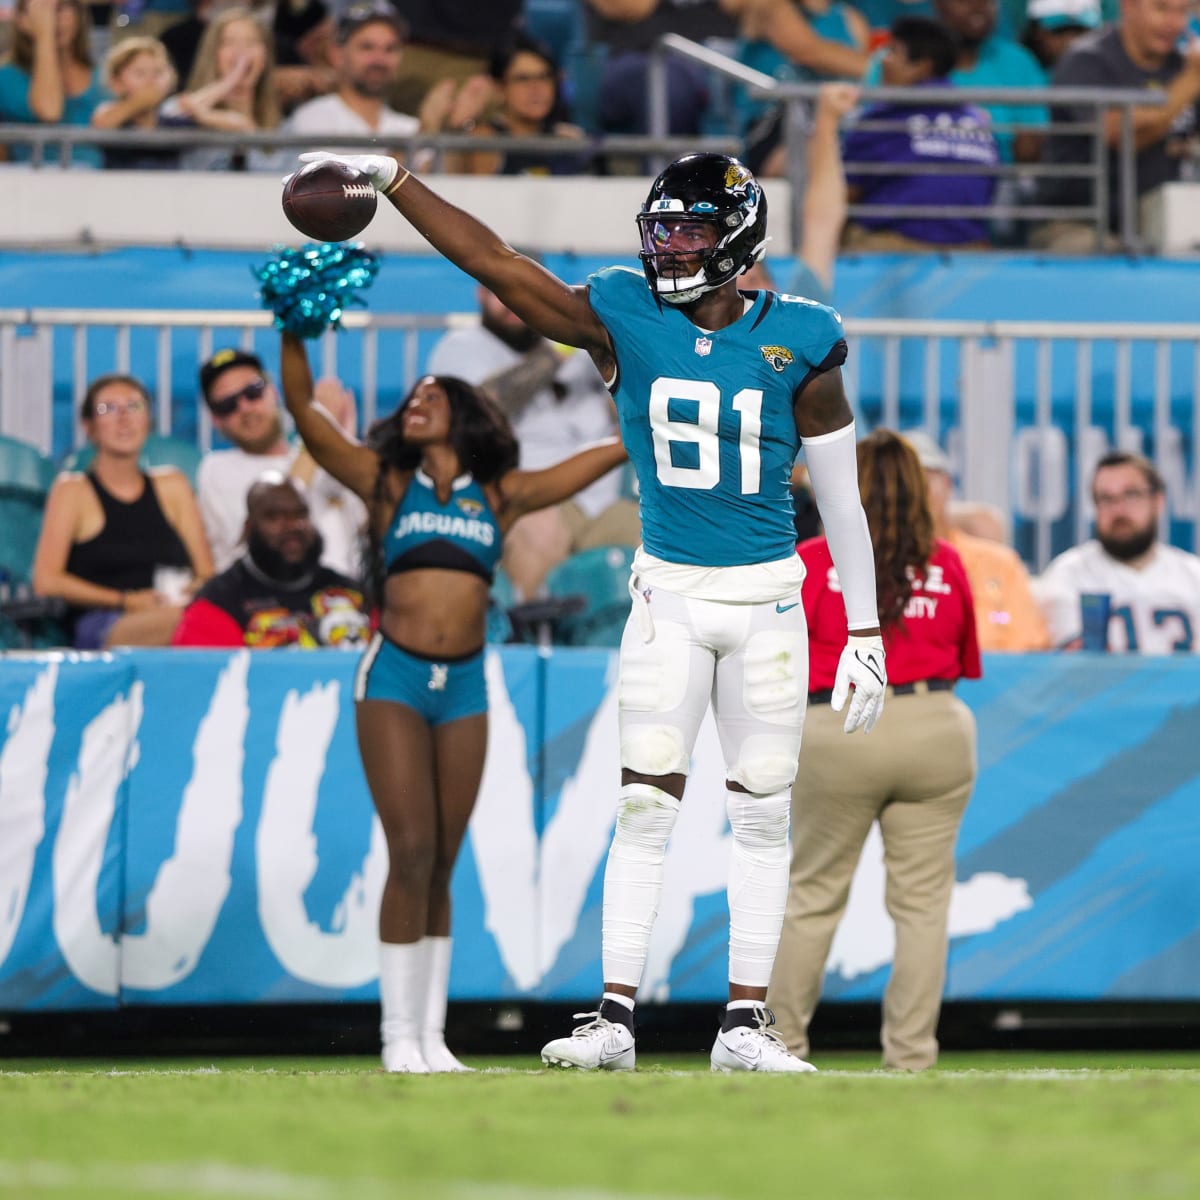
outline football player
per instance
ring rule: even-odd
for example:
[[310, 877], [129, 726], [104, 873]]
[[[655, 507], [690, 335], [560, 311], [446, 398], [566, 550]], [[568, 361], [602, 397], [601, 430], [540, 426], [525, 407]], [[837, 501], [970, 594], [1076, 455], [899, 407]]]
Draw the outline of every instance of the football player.
[[772, 1033], [765, 1001], [788, 889], [790, 788], [796, 772], [807, 693], [807, 638], [789, 490], [790, 471], [803, 440], [810, 477], [842, 584], [850, 633], [839, 667], [834, 708], [849, 704], [844, 730], [871, 729], [882, 710], [886, 678], [876, 607], [873, 555], [857, 482], [854, 423], [839, 370], [847, 354], [840, 317], [821, 303], [768, 291], [740, 292], [737, 278], [764, 255], [768, 205], [758, 182], [738, 160], [717, 154], [692, 154], [673, 162], [657, 179], [637, 216], [643, 271], [607, 267], [574, 288], [508, 246], [491, 229], [441, 198], [391, 157], [357, 156], [340, 159], [370, 176], [376, 187], [424, 238], [547, 339], [587, 350], [615, 398], [625, 445], [639, 478], [643, 539], [631, 575], [632, 609], [620, 650], [619, 708], [622, 784], [606, 872], [603, 911], [604, 993], [597, 1012], [541, 1052], [546, 1063], [585, 1069], [631, 1070], [635, 1063], [633, 1014], [661, 889], [666, 848], [680, 806], [697, 731], [711, 701], [727, 765], [726, 796], [733, 846], [728, 888], [730, 918], [729, 1003], [710, 1055], [713, 1070], [812, 1071]]

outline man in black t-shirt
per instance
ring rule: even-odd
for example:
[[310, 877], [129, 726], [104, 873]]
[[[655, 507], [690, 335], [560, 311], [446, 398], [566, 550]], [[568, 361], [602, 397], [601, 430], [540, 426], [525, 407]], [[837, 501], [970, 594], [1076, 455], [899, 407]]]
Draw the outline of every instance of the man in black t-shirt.
[[370, 633], [361, 589], [355, 581], [319, 563], [323, 543], [310, 518], [307, 503], [297, 481], [273, 471], [252, 485], [247, 495], [246, 553], [225, 571], [209, 580], [185, 610], [172, 640], [172, 646], [276, 648], [281, 647], [362, 646]]
[[[1200, 94], [1200, 43], [1193, 41], [1182, 53], [1178, 47], [1187, 27], [1189, 12], [1187, 0], [1122, 0], [1121, 19], [1077, 40], [1055, 69], [1053, 86], [1154, 89], [1165, 94], [1165, 104], [1133, 109], [1133, 131], [1136, 154], [1136, 195], [1140, 197], [1167, 182], [1178, 179], [1187, 141], [1196, 132]], [[1121, 131], [1120, 110], [1113, 108], [1105, 116], [1105, 138], [1108, 148], [1109, 229], [1121, 228], [1119, 158]], [[1035, 232], [1034, 244], [1057, 249], [1090, 249], [1091, 227], [1079, 221], [1062, 221]], [[1084, 164], [1092, 161], [1092, 140], [1089, 134], [1059, 134], [1048, 139], [1045, 160], [1053, 164]], [[1041, 193], [1048, 204], [1082, 205], [1092, 200], [1092, 182], [1085, 178], [1043, 179]], [[1052, 122], [1091, 120], [1091, 110], [1086, 106], [1052, 105]]]

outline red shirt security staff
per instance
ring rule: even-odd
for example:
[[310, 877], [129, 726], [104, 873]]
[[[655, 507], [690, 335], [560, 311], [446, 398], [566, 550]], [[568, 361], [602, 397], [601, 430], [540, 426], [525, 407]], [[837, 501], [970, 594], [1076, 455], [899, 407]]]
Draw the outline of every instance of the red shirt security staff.
[[784, 928], [767, 997], [791, 1052], [808, 1057], [808, 1025], [820, 996], [826, 961], [867, 836], [877, 821], [884, 845], [885, 903], [896, 928], [895, 958], [884, 998], [882, 1036], [884, 1067], [919, 1071], [937, 1062], [936, 1028], [945, 976], [948, 912], [955, 875], [954, 855], [959, 826], [976, 777], [975, 722], [970, 710], [952, 691], [958, 679], [982, 674], [973, 601], [964, 566], [953, 546], [934, 537], [924, 472], [915, 450], [899, 434], [879, 429], [857, 444], [860, 490], [874, 548], [878, 607], [890, 684], [885, 709], [870, 739], [847, 738], [829, 700], [847, 631], [838, 579], [824, 538], [803, 542], [798, 550], [807, 571], [801, 595], [810, 631], [809, 705], [792, 804], [793, 855]]

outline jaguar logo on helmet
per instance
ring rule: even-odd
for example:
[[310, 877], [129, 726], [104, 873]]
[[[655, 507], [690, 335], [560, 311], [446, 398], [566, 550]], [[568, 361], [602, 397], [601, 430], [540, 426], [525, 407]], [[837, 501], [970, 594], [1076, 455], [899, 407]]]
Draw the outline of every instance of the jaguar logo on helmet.
[[787, 348], [779, 345], [760, 346], [760, 352], [767, 363], [777, 372], [781, 373], [795, 361], [793, 353]]
[[753, 182], [753, 177], [745, 166], [737, 162], [733, 162], [726, 168], [724, 184], [726, 190], [732, 192], [745, 190], [747, 185]]

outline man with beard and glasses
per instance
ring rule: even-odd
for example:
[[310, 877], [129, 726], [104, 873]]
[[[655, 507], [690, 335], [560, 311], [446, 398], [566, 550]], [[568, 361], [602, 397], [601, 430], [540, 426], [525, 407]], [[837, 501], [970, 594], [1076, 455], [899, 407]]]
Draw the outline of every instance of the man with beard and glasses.
[[[215, 429], [233, 448], [210, 452], [203, 457], [197, 473], [197, 494], [216, 569], [221, 572], [239, 558], [246, 521], [246, 494], [253, 483], [270, 470], [280, 470], [305, 486], [312, 519], [324, 542], [323, 563], [350, 576], [358, 576], [366, 509], [359, 499], [317, 466], [302, 447], [287, 442], [278, 394], [256, 354], [229, 347], [217, 352], [200, 368], [200, 387]], [[316, 398], [339, 425], [353, 432], [356, 417], [352, 395], [336, 380], [323, 380], [316, 385]]]
[[408, 138], [420, 130], [418, 118], [398, 112], [387, 105], [386, 98], [398, 72], [403, 54], [404, 24], [396, 12], [384, 3], [361, 3], [348, 8], [337, 25], [333, 58], [338, 80], [336, 91], [301, 104], [284, 123], [286, 132], [326, 137], [336, 134], [385, 137], [391, 141]]
[[1147, 654], [1195, 653], [1200, 632], [1200, 558], [1158, 540], [1158, 532], [1165, 510], [1165, 483], [1155, 466], [1141, 455], [1119, 451], [1106, 454], [1097, 464], [1092, 480], [1096, 537], [1061, 554], [1050, 563], [1035, 585], [1054, 643], [1065, 648], [1079, 645], [1082, 625], [1081, 595], [1107, 596], [1109, 615], [1107, 638], [1109, 650]]
[[246, 552], [228, 569], [209, 580], [186, 608], [172, 640], [173, 646], [267, 649], [285, 647], [311, 648], [325, 646], [360, 648], [370, 633], [362, 593], [355, 581], [321, 564], [322, 540], [312, 522], [301, 486], [280, 472], [271, 472], [252, 485], [248, 494], [245, 532]]
[[[580, 447], [617, 433], [616, 408], [590, 356], [553, 344], [530, 328], [487, 288], [479, 288], [481, 325], [451, 331], [434, 346], [426, 370], [433, 375], [452, 375], [483, 388], [509, 418], [520, 447], [521, 468], [539, 469], [563, 460]], [[602, 545], [637, 546], [641, 539], [637, 502], [620, 494], [621, 476], [614, 471], [562, 504], [523, 516], [506, 536], [502, 566], [523, 600], [536, 596], [549, 570], [574, 552]]]

